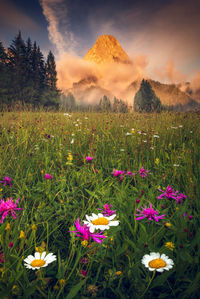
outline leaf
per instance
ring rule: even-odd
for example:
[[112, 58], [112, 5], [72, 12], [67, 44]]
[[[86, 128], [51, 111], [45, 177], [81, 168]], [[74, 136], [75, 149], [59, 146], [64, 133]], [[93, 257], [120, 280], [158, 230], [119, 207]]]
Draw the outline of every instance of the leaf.
[[80, 281], [78, 284], [73, 287], [65, 299], [71, 299], [75, 297], [84, 284], [86, 280], [87, 279]]

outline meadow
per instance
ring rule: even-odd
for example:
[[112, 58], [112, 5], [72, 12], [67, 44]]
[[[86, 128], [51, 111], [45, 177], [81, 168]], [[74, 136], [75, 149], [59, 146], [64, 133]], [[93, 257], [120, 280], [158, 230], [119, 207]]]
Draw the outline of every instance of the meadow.
[[[163, 112], [159, 114], [128, 114], [28, 112], [2, 112], [0, 116], [0, 283], [0, 298], [83, 298], [195, 298], [199, 298], [200, 264], [200, 236], [199, 232], [200, 190], [200, 113], [177, 113]], [[100, 226], [108, 225], [107, 229], [101, 231]], [[51, 254], [44, 258], [46, 252]], [[96, 229], [92, 232], [91, 227]]]

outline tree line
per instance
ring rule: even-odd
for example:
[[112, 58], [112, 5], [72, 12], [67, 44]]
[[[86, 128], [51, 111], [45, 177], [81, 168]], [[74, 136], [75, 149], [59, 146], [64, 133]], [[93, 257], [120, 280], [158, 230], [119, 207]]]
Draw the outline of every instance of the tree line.
[[36, 42], [32, 43], [30, 37], [25, 43], [22, 37], [21, 33], [20, 31], [6, 50], [0, 40], [0, 104], [11, 106], [18, 103], [23, 104], [30, 104], [34, 107], [45, 106], [51, 106], [58, 107], [59, 103], [60, 93], [56, 86], [57, 78], [55, 59], [53, 54], [50, 50], [45, 62], [44, 56]]

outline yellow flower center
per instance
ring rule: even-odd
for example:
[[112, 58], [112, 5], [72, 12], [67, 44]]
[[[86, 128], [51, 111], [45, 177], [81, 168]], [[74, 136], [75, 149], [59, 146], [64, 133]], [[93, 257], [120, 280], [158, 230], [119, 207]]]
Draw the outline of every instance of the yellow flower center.
[[152, 268], [158, 269], [161, 268], [165, 267], [166, 265], [165, 261], [159, 258], [157, 259], [155, 259], [149, 262], [149, 266]]
[[40, 259], [36, 259], [32, 261], [31, 264], [32, 267], [40, 267], [46, 264], [46, 262], [44, 260]]
[[105, 218], [105, 217], [101, 217], [92, 221], [92, 224], [97, 225], [107, 225], [109, 223], [108, 219]]

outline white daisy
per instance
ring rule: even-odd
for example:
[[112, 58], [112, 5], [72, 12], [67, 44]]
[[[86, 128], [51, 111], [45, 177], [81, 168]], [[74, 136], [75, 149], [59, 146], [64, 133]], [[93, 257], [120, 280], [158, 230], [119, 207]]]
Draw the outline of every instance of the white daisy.
[[169, 257], [164, 254], [159, 255], [161, 254], [159, 253], [151, 252], [150, 255], [147, 254], [143, 256], [142, 261], [142, 265], [143, 263], [145, 267], [147, 267], [150, 271], [154, 271], [155, 270], [159, 272], [163, 272], [164, 270], [168, 270], [172, 268], [174, 264], [173, 260], [169, 259]]
[[48, 264], [53, 263], [51, 262], [56, 261], [56, 256], [52, 253], [46, 254], [45, 250], [44, 252], [40, 254], [39, 252], [35, 252], [35, 256], [30, 255], [25, 259], [24, 260], [25, 264], [24, 264], [26, 268], [34, 270], [39, 269], [39, 268], [48, 266]]
[[111, 225], [112, 226], [117, 226], [119, 225], [119, 221], [118, 220], [114, 221], [110, 221], [113, 220], [116, 216], [116, 214], [113, 215], [108, 217], [100, 213], [97, 215], [93, 213], [92, 212], [92, 216], [90, 216], [86, 215], [87, 222], [86, 220], [82, 221], [88, 226], [91, 233], [95, 233], [93, 232], [98, 229], [103, 230], [109, 229]]

